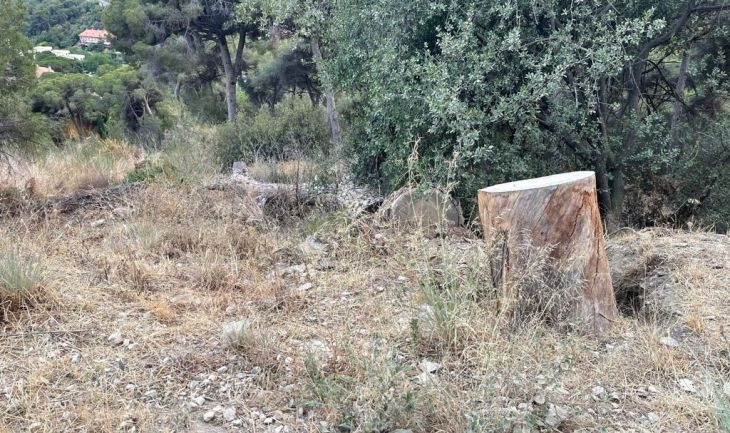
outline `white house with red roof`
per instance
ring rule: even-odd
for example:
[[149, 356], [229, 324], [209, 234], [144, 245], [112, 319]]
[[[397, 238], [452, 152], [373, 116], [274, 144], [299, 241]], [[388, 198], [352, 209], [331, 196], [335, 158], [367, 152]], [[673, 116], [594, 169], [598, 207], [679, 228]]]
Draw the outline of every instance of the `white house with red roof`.
[[108, 45], [110, 44], [109, 39], [110, 34], [106, 30], [100, 29], [87, 29], [79, 34], [79, 40], [81, 45], [88, 45], [101, 44]]

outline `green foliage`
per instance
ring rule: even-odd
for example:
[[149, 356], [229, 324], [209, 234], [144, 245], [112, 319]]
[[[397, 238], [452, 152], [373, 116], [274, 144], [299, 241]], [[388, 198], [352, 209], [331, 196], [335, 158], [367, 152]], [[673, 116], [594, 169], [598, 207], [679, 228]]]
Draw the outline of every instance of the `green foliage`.
[[33, 59], [31, 42], [22, 34], [22, 27], [25, 17], [25, 12], [20, 1], [16, 0], [0, 0], [0, 30], [3, 34], [0, 38], [0, 96], [0, 148], [11, 146], [27, 148], [42, 141], [44, 128], [40, 118], [30, 114], [29, 109], [25, 95], [35, 81], [34, 73], [35, 67]]
[[320, 98], [320, 92], [315, 69], [310, 50], [304, 46], [302, 41], [295, 39], [279, 41], [275, 44], [261, 42], [249, 47], [245, 54], [251, 70], [247, 74], [247, 78], [243, 85], [244, 89], [255, 103], [259, 106], [266, 104], [273, 106], [284, 98], [285, 94], [289, 93], [293, 95], [306, 93], [315, 104]]
[[176, 183], [184, 183], [192, 185], [196, 185], [220, 172], [219, 166], [215, 159], [211, 137], [213, 133], [213, 128], [202, 126], [196, 122], [196, 118], [183, 111], [177, 118], [177, 122], [165, 134], [164, 138], [158, 148], [160, 150], [163, 163], [174, 167], [170, 177], [166, 177], [165, 180]]
[[215, 139], [216, 153], [223, 166], [229, 167], [235, 162], [241, 160], [250, 162], [262, 159], [284, 160], [293, 158], [328, 153], [329, 135], [324, 113], [321, 107], [313, 107], [308, 101], [298, 98], [293, 99], [276, 104], [273, 113], [267, 108], [263, 107], [252, 116], [241, 113], [234, 124], [221, 125]]
[[348, 366], [345, 371], [334, 373], [326, 371], [315, 354], [310, 354], [305, 360], [306, 372], [309, 380], [308, 389], [310, 400], [305, 404], [311, 408], [323, 407], [336, 411], [338, 432], [384, 432], [421, 424], [427, 415], [424, 409], [425, 396], [414, 385], [411, 380], [412, 370], [402, 359], [394, 348], [385, 346], [382, 340], [374, 338], [370, 345], [371, 349], [367, 354], [357, 355], [352, 349], [347, 350], [347, 359], [342, 361]]
[[[100, 68], [101, 75], [94, 77], [79, 73], [73, 74], [47, 74], [42, 77], [31, 95], [33, 110], [55, 121], [71, 122], [78, 135], [82, 137], [91, 129], [105, 136], [108, 132], [110, 125], [120, 122], [123, 130], [132, 133], [144, 132], [158, 137], [167, 126], [163, 113], [158, 106], [163, 99], [162, 92], [140, 72], [130, 66], [123, 66], [112, 70]], [[55, 139], [62, 140], [63, 136]]]
[[[402, 185], [410, 175], [418, 181], [454, 185], [457, 195], [472, 205], [476, 189], [492, 183], [575, 169], [591, 169], [597, 173], [601, 207], [605, 214], [622, 215], [625, 192], [645, 181], [647, 158], [672, 153], [667, 139], [645, 142], [640, 136], [658, 125], [669, 132], [677, 73], [676, 60], [688, 45], [694, 31], [705, 32], [700, 39], [718, 41], [728, 29], [728, 20], [713, 21], [715, 15], [687, 9], [684, 1], [653, 2], [635, 1], [605, 5], [599, 1], [527, 0], [498, 3], [480, 0], [414, 2], [345, 0], [336, 4], [333, 15], [332, 35], [337, 47], [327, 68], [338, 84], [353, 97], [352, 110], [346, 115], [352, 128], [348, 137], [357, 175], [391, 190]], [[722, 72], [721, 65], [701, 69], [715, 72], [686, 95], [688, 106], [702, 100], [727, 101], [727, 81]], [[672, 176], [683, 160], [665, 164], [652, 160], [657, 172]], [[698, 119], [711, 113], [707, 109], [691, 113]], [[692, 54], [697, 68], [708, 60]], [[681, 33], [672, 30], [677, 26], [686, 26]]]
[[78, 61], [57, 56], [50, 52], [35, 53], [36, 63], [40, 66], [52, 68], [56, 73], [80, 73], [83, 69], [82, 64]]
[[0, 81], [0, 91], [3, 95], [20, 91], [25, 89], [33, 83], [34, 65], [30, 41], [23, 35], [21, 26], [25, 18], [25, 12], [20, 1], [16, 0], [0, 0], [0, 9], [2, 13], [0, 17], [0, 28], [3, 33], [0, 39], [0, 73], [2, 73]]
[[162, 176], [167, 178], [178, 177], [177, 169], [170, 163], [164, 160], [162, 161], [148, 162], [144, 163], [141, 167], [137, 167], [126, 176], [124, 180], [126, 182], [145, 182], [152, 181]]
[[188, 110], [200, 121], [206, 123], [220, 123], [225, 121], [227, 115], [225, 103], [225, 97], [223, 93], [210, 88], [203, 88], [198, 91], [185, 92], [181, 99], [185, 104]]
[[[110, 53], [102, 52], [95, 52], [86, 55], [83, 61], [79, 63], [84, 72], [94, 74], [98, 73], [102, 66], [107, 66], [113, 69], [121, 64], [119, 59]], [[105, 68], [100, 71], [105, 73]], [[106, 69], [107, 72], [110, 69]]]
[[68, 48], [78, 43], [78, 34], [87, 28], [101, 28], [101, 9], [97, 1], [89, 0], [28, 0], [27, 4], [29, 11], [26, 31], [28, 36], [37, 44], [43, 42], [57, 48]]
[[[186, 63], [193, 68], [181, 68], [177, 64], [166, 74], [176, 82], [176, 90], [182, 82], [199, 75], [193, 69], [198, 66], [204, 66], [209, 72], [213, 72], [206, 54], [210, 48], [216, 49], [225, 77], [228, 119], [233, 122], [237, 110], [236, 86], [245, 65], [242, 53], [245, 42], [259, 36], [260, 31], [255, 2], [240, 0], [227, 0], [212, 2], [181, 3], [152, 0], [141, 2], [137, 0], [118, 0], [111, 3], [104, 13], [103, 19], [105, 26], [115, 37], [113, 43], [116, 48], [166, 69], [167, 62], [165, 56], [180, 56], [184, 46]], [[237, 14], [238, 6], [246, 6], [247, 14]], [[219, 75], [213, 74], [213, 79], [208, 79], [204, 82], [210, 84]], [[207, 78], [211, 75], [201, 74]]]

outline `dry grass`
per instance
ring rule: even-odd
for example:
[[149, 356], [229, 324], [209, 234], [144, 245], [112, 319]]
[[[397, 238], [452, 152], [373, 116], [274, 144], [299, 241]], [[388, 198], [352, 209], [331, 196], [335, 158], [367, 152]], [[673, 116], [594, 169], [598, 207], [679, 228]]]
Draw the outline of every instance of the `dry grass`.
[[11, 313], [19, 308], [39, 301], [43, 296], [43, 272], [42, 265], [37, 258], [11, 251], [0, 252], [0, 319], [6, 320]]
[[[657, 230], [621, 234], [610, 242], [614, 265], [623, 269], [621, 284], [640, 310], [619, 319], [609, 335], [595, 340], [559, 326], [564, 295], [556, 296], [544, 256], [536, 252], [522, 284], [545, 294], [538, 303], [491, 289], [490, 249], [470, 235], [431, 239], [366, 220], [352, 222], [336, 214], [315, 215], [285, 227], [262, 219], [254, 205], [237, 194], [153, 183], [121, 205], [130, 211], [96, 208], [33, 219], [21, 214], [0, 224], [0, 244], [22, 246], [24, 254], [41, 259], [48, 300], [20, 310], [0, 326], [0, 431], [234, 431], [273, 431], [283, 425], [294, 431], [390, 432], [402, 427], [416, 432], [659, 431], [711, 432], [728, 430], [728, 397], [723, 390], [730, 374], [728, 304], [730, 245], [725, 236]], [[202, 414], [218, 405], [235, 408], [243, 429], [217, 418], [209, 425], [201, 421]], [[252, 325], [232, 344], [221, 337], [225, 324], [242, 320]], [[311, 234], [326, 246], [325, 254], [304, 253], [298, 245]], [[551, 404], [568, 412], [559, 428], [549, 425]], [[440, 364], [434, 375], [423, 374], [424, 360]], [[679, 383], [690, 379], [696, 392], [686, 392]], [[670, 335], [680, 344], [676, 348], [663, 342]], [[190, 403], [199, 396], [206, 397], [202, 407]], [[119, 332], [118, 344], [107, 339]]]
[[60, 149], [49, 152], [42, 157], [33, 159], [22, 157], [14, 157], [2, 165], [0, 172], [0, 184], [5, 188], [14, 188], [24, 191], [29, 195], [43, 197], [69, 193], [84, 189], [103, 188], [121, 181], [140, 159], [142, 155], [127, 144], [116, 140], [108, 139], [101, 140], [95, 138], [69, 144]]
[[311, 183], [321, 171], [320, 167], [312, 161], [301, 159], [302, 160], [282, 161], [256, 161], [248, 167], [251, 177], [262, 182], [298, 184], [297, 183]]

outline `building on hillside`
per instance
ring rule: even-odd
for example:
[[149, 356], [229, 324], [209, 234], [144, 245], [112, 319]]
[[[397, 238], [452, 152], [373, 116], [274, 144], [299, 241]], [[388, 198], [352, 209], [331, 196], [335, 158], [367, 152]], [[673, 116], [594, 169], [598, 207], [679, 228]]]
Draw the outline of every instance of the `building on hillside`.
[[53, 47], [49, 46], [35, 46], [32, 50], [36, 53], [48, 52], [53, 50]]
[[81, 45], [92, 45], [99, 44], [110, 45], [109, 37], [109, 33], [105, 30], [101, 29], [86, 29], [78, 35], [79, 39]]
[[38, 78], [44, 74], [49, 73], [56, 73], [53, 69], [49, 67], [37, 66], [36, 69], [35, 74], [36, 78]]

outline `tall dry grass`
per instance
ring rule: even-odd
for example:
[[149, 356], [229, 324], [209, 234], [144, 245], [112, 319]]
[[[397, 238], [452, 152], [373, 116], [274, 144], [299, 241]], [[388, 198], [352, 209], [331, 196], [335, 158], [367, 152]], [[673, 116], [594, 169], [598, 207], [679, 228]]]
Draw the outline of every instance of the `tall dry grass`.
[[53, 149], [42, 155], [31, 158], [21, 155], [12, 156], [4, 162], [2, 171], [0, 171], [0, 184], [5, 188], [13, 188], [21, 190], [32, 196], [44, 197], [61, 194], [66, 194], [84, 189], [103, 188], [122, 181], [126, 176], [142, 158], [142, 153], [126, 143], [111, 139], [90, 138], [76, 142], [68, 142], [62, 148]]

